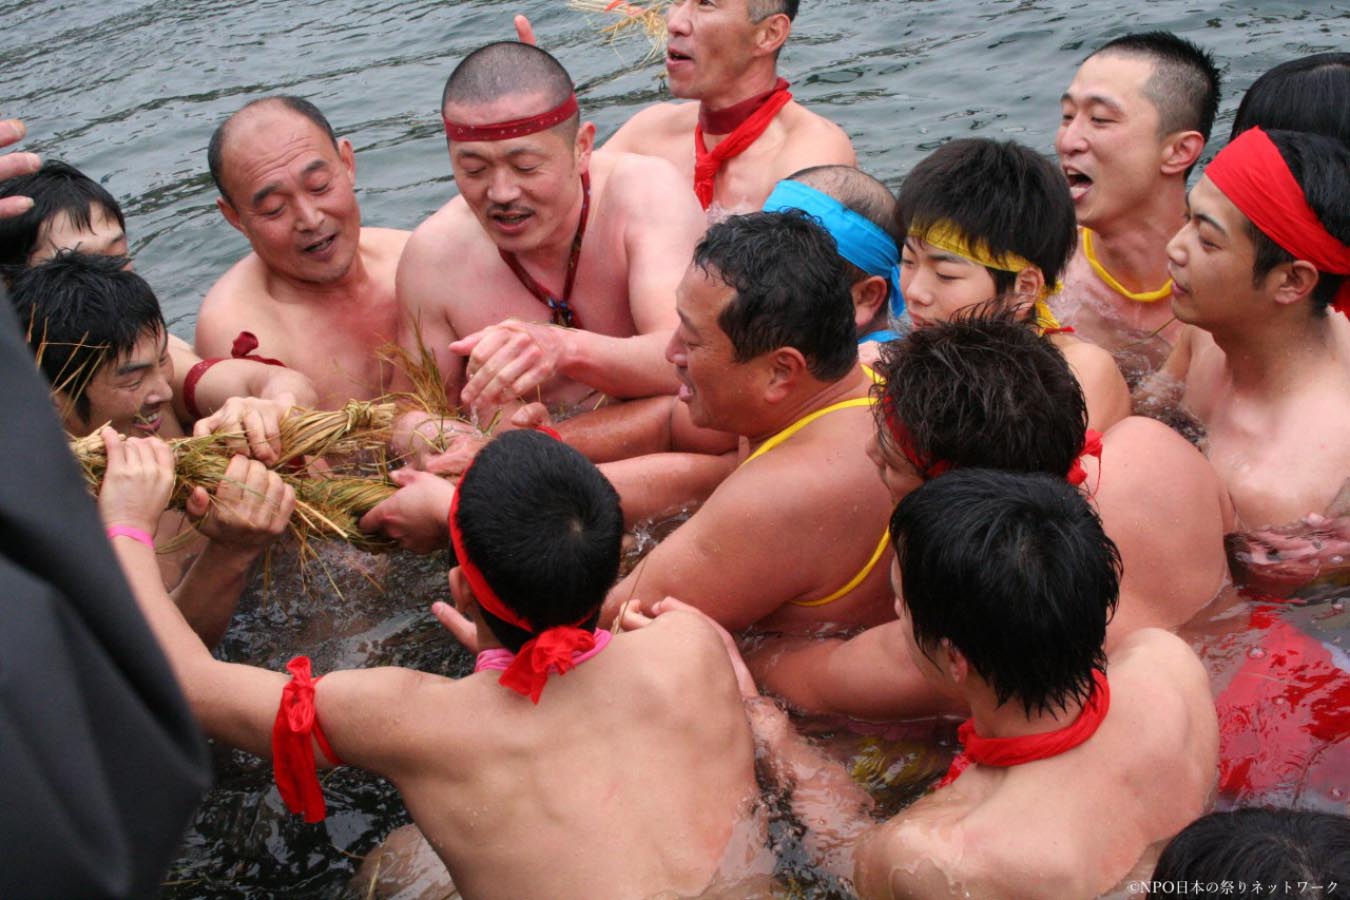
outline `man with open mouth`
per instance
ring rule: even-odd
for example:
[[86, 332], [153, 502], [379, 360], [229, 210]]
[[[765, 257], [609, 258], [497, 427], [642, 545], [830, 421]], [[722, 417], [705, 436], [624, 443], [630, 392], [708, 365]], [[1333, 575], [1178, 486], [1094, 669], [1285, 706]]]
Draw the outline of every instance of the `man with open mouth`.
[[[1104, 45], [1083, 62], [1061, 98], [1061, 121], [1054, 145], [1070, 187], [1080, 228], [1080, 242], [1065, 274], [1063, 291], [1051, 308], [1083, 337], [1115, 352], [1130, 380], [1160, 365], [1175, 334], [1168, 299], [1172, 295], [1165, 249], [1184, 212], [1186, 179], [1208, 140], [1219, 98], [1219, 76], [1209, 53], [1165, 31], [1122, 36]], [[1158, 331], [1162, 339], [1149, 340]]]
[[258, 350], [258, 356], [278, 360], [313, 379], [321, 408], [335, 408], [352, 399], [370, 399], [385, 393], [387, 370], [377, 351], [397, 338], [398, 309], [393, 292], [397, 264], [408, 235], [407, 231], [363, 227], [354, 189], [355, 161], [350, 141], [337, 138], [323, 114], [308, 101], [294, 96], [274, 96], [251, 102], [224, 121], [214, 132], [207, 152], [210, 171], [220, 193], [216, 204], [227, 222], [247, 238], [253, 251], [224, 274], [209, 291], [199, 311], [195, 348], [205, 358], [225, 358]]
[[856, 165], [854, 149], [843, 129], [793, 100], [786, 80], [778, 76], [777, 57], [788, 38], [799, 0], [728, 0], [714, 4], [679, 0], [668, 7], [666, 70], [671, 95], [694, 103], [659, 103], [638, 113], [611, 138], [604, 148], [658, 156], [672, 161], [713, 219], [735, 212], [758, 211], [778, 181], [812, 165]]

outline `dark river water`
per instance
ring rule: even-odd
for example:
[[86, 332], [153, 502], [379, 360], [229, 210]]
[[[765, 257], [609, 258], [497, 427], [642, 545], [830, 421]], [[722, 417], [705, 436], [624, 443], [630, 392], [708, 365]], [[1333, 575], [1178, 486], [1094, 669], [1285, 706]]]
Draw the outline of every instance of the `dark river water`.
[[[359, 195], [366, 224], [411, 229], [455, 192], [437, 111], [443, 81], [463, 54], [488, 41], [513, 37], [511, 13], [529, 13], [543, 45], [560, 58], [578, 83], [583, 112], [606, 138], [635, 110], [663, 96], [660, 65], [643, 61], [648, 44], [636, 35], [608, 45], [597, 34], [603, 20], [570, 10], [562, 0], [428, 2], [112, 0], [94, 4], [57, 0], [0, 0], [0, 114], [24, 117], [30, 130], [26, 148], [71, 162], [102, 182], [124, 205], [137, 268], [159, 293], [174, 331], [190, 340], [199, 302], [213, 281], [248, 248], [217, 212], [204, 157], [209, 134], [219, 121], [250, 99], [278, 92], [301, 94], [316, 103], [357, 150]], [[1091, 0], [805, 0], [780, 64], [798, 99], [841, 124], [852, 135], [862, 167], [896, 187], [910, 165], [946, 139], [973, 134], [1017, 139], [1050, 153], [1060, 95], [1081, 58], [1099, 43], [1125, 32], [1161, 27], [1192, 39], [1214, 52], [1226, 80], [1216, 136], [1226, 135], [1240, 93], [1266, 68], [1297, 55], [1350, 48], [1350, 2], [1112, 2]], [[305, 649], [321, 671], [340, 666], [398, 663], [458, 675], [471, 663], [425, 612], [444, 590], [444, 558], [376, 557], [330, 546], [303, 576], [284, 547], [248, 595], [222, 651], [227, 657], [279, 668], [294, 649]], [[284, 815], [265, 766], [243, 754], [217, 751], [217, 785], [198, 815], [164, 889], [170, 897], [340, 897], [361, 856], [407, 816], [395, 793], [380, 781], [344, 770], [327, 778], [330, 820], [316, 827]], [[1305, 785], [1302, 778], [1267, 799], [1344, 811], [1348, 772], [1339, 766]], [[1335, 626], [1319, 636], [1336, 655], [1346, 630], [1342, 591], [1324, 595], [1293, 618], [1306, 631]], [[1218, 679], [1251, 649], [1241, 639], [1196, 637]], [[831, 896], [788, 847], [783, 855], [802, 896]], [[922, 744], [894, 765], [901, 770], [927, 758]]]

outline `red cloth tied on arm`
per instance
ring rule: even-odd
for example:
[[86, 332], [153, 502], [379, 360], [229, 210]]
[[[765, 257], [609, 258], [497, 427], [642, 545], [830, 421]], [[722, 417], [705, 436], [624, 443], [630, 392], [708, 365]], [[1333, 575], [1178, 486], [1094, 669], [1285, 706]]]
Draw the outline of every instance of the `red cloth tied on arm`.
[[556, 126], [579, 112], [577, 99], [574, 92], [558, 106], [541, 114], [495, 123], [480, 125], [471, 125], [455, 122], [443, 115], [443, 120], [447, 137], [451, 141], [500, 141], [533, 134]]
[[[1227, 145], [1207, 167], [1204, 174], [1258, 229], [1295, 258], [1311, 262], [1320, 272], [1350, 276], [1350, 248], [1328, 232], [1308, 203], [1304, 194], [1276, 146], [1261, 128], [1253, 128], [1244, 132]], [[1343, 282], [1333, 302], [1333, 309], [1350, 317], [1350, 278]]]
[[1110, 693], [1106, 675], [1094, 669], [1092, 689], [1078, 716], [1068, 725], [1050, 732], [1004, 738], [985, 738], [976, 733], [973, 719], [965, 721], [958, 729], [958, 737], [963, 749], [955, 758], [945, 776], [935, 786], [935, 790], [944, 787], [955, 781], [972, 763], [1004, 768], [1052, 757], [1077, 747], [1091, 738], [1107, 715], [1110, 704]]
[[[184, 404], [191, 417], [195, 420], [204, 417], [196, 402], [195, 393], [197, 384], [210, 368], [227, 358], [206, 358], [193, 365], [184, 378], [183, 391]], [[233, 340], [230, 359], [247, 359], [266, 364], [286, 368], [285, 363], [276, 359], [259, 356], [252, 353], [260, 344], [257, 338], [252, 332], [243, 331]]]
[[702, 124], [696, 125], [694, 136], [695, 161], [694, 188], [703, 209], [708, 209], [713, 199], [715, 176], [725, 161], [741, 154], [761, 136], [778, 113], [792, 98], [787, 81], [781, 79], [759, 108], [750, 115], [710, 152], [705, 146]]
[[317, 775], [317, 768], [312, 741], [316, 741], [329, 762], [339, 766], [341, 762], [331, 748], [318, 722], [315, 707], [315, 687], [320, 679], [311, 679], [310, 660], [304, 656], [296, 656], [286, 665], [293, 677], [283, 690], [272, 734], [272, 745], [275, 780], [282, 799], [292, 813], [303, 813], [307, 823], [323, 821], [326, 814], [326, 806]]

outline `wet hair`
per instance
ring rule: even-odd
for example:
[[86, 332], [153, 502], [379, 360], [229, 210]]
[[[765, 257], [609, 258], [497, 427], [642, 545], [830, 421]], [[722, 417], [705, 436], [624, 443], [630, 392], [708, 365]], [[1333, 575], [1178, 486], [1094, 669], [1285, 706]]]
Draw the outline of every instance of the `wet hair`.
[[35, 205], [24, 213], [10, 218], [0, 218], [0, 271], [8, 278], [27, 265], [30, 257], [37, 248], [45, 226], [60, 216], [65, 216], [79, 230], [92, 230], [95, 211], [101, 209], [125, 230], [124, 215], [117, 201], [106, 189], [71, 165], [55, 160], [43, 162], [38, 172], [14, 177], [0, 182], [0, 197], [29, 196]]
[[1266, 130], [1283, 130], [1315, 133], [1333, 137], [1350, 145], [1350, 53], [1334, 52], [1313, 55], [1285, 62], [1265, 72], [1250, 86], [1239, 104], [1229, 141], [1245, 130], [1258, 126]]
[[[883, 182], [852, 166], [840, 165], [819, 165], [800, 170], [789, 176], [788, 180], [799, 182], [832, 198], [848, 209], [878, 226], [899, 242], [894, 232], [896, 204], [895, 197]], [[848, 282], [852, 286], [870, 275], [845, 259], [844, 266]]]
[[18, 318], [41, 369], [53, 390], [63, 391], [73, 402], [74, 411], [86, 422], [91, 410], [85, 389], [101, 367], [132, 351], [143, 335], [164, 333], [165, 324], [158, 300], [146, 281], [126, 267], [129, 261], [123, 257], [84, 254], [64, 249], [51, 259], [16, 274], [10, 295]]
[[1159, 113], [1161, 134], [1167, 134], [1183, 131], [1198, 131], [1208, 142], [1220, 99], [1220, 75], [1211, 54], [1190, 41], [1166, 31], [1152, 31], [1125, 35], [1110, 41], [1094, 52], [1091, 56], [1113, 53], [1147, 58], [1154, 64], [1154, 70], [1143, 90]]
[[1094, 670], [1105, 671], [1104, 643], [1107, 624], [1117, 604], [1121, 566], [1118, 551], [1085, 498], [1060, 477], [972, 468], [955, 470], [924, 484], [899, 502], [889, 525], [901, 576], [903, 598], [918, 647], [929, 657], [944, 639], [961, 652], [975, 672], [994, 690], [998, 703], [1019, 702], [1028, 715], [1065, 709], [1074, 700], [1085, 701], [1092, 691]]
[[[1148, 897], [1195, 896], [1182, 885], [1232, 882], [1321, 885], [1325, 890], [1330, 883], [1350, 884], [1350, 818], [1331, 813], [1289, 809], [1247, 808], [1209, 814], [1194, 821], [1171, 840], [1161, 854], [1151, 880], [1154, 886]], [[1324, 896], [1320, 890], [1313, 896]]]
[[[1288, 166], [1313, 212], [1329, 233], [1344, 244], [1350, 244], [1350, 208], [1344, 199], [1350, 195], [1350, 148], [1343, 142], [1322, 135], [1288, 131], [1271, 131], [1268, 135]], [[1253, 281], [1258, 284], [1275, 266], [1294, 261], [1295, 257], [1258, 229], [1250, 220], [1246, 220], [1247, 230], [1253, 241], [1255, 250]], [[1316, 313], [1325, 315], [1345, 276], [1319, 271], [1317, 284], [1311, 294]]]
[[813, 377], [824, 382], [837, 381], [857, 364], [857, 347], [850, 284], [833, 238], [809, 216], [797, 209], [783, 212], [760, 212], [730, 217], [712, 226], [695, 248], [693, 262], [700, 270], [734, 288], [735, 295], [719, 314], [718, 324], [731, 340], [735, 362], [742, 363], [787, 345], [801, 352]]
[[[575, 625], [584, 618], [583, 628], [594, 629], [606, 595], [617, 579], [624, 525], [617, 492], [595, 466], [573, 448], [545, 434], [527, 429], [505, 432], [482, 449], [459, 483], [458, 518], [465, 549], [503, 604], [526, 619], [538, 633], [558, 625]], [[482, 610], [485, 622], [503, 646], [514, 652], [534, 635]]]
[[750, 20], [755, 23], [762, 21], [772, 15], [781, 14], [787, 15], [790, 21], [794, 20], [799, 8], [799, 0], [747, 0], [747, 4]]
[[882, 381], [876, 388], [884, 400], [875, 406], [879, 442], [898, 456], [886, 419], [887, 409], [908, 430], [915, 453], [925, 459], [947, 461], [957, 468], [974, 467], [1049, 474], [1063, 480], [1082, 451], [1088, 416], [1081, 387], [1058, 347], [1020, 322], [1018, 312], [987, 303], [960, 310], [951, 320], [914, 330], [905, 339], [884, 344], [875, 370]]
[[242, 113], [265, 104], [278, 105], [305, 118], [327, 135], [335, 150], [339, 147], [337, 137], [328, 120], [314, 104], [303, 98], [292, 95], [274, 95], [249, 102], [217, 126], [210, 139], [207, 153], [210, 175], [221, 196], [233, 206], [233, 201], [223, 186], [224, 169], [223, 150], [233, 123]]
[[[1025, 258], [1038, 267], [1047, 285], [1055, 285], [1077, 244], [1077, 227], [1074, 206], [1065, 176], [1050, 160], [1030, 148], [1012, 141], [1002, 142], [973, 138], [948, 142], [919, 162], [901, 184], [897, 204], [899, 242], [913, 230], [923, 231], [939, 222], [951, 222], [969, 239], [986, 247], [995, 259], [1011, 253]], [[1016, 279], [1016, 273], [985, 267], [994, 280], [997, 295], [1011, 291]]]
[[[525, 95], [538, 95], [542, 97], [539, 113], [559, 106], [575, 91], [574, 84], [566, 69], [552, 56], [542, 49], [516, 41], [500, 41], [478, 48], [465, 57], [454, 69], [444, 86], [441, 107], [487, 104], [504, 98]], [[574, 137], [580, 121], [579, 113], [554, 127], [570, 137]]]

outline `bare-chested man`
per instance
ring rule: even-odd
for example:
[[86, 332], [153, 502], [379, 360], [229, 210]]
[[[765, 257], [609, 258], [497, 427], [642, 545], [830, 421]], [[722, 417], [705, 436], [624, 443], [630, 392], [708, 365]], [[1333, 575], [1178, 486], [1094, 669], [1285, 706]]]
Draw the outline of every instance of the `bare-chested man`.
[[[173, 411], [173, 362], [167, 348], [167, 333], [157, 299], [144, 280], [124, 267], [125, 258], [63, 251], [54, 258], [18, 273], [11, 298], [38, 362], [52, 389], [52, 398], [67, 432], [79, 438], [106, 424], [122, 435], [157, 435], [167, 438], [183, 437], [183, 426]], [[191, 524], [180, 512], [161, 509], [140, 537], [161, 546], [187, 532], [192, 536], [179, 550], [157, 555], [163, 584], [169, 585], [189, 622], [212, 645], [223, 635], [255, 559], [266, 545], [286, 528], [294, 502], [293, 491], [259, 461], [236, 457], [213, 495], [198, 487], [185, 501]], [[255, 413], [267, 416], [275, 430], [278, 410], [268, 401], [256, 401]], [[264, 490], [242, 490], [239, 485], [252, 472]]]
[[[976, 467], [1053, 475], [1077, 485], [1097, 511], [1123, 562], [1119, 604], [1107, 633], [1107, 649], [1111, 651], [1142, 627], [1175, 628], [1191, 619], [1216, 596], [1229, 579], [1223, 537], [1233, 518], [1223, 485], [1200, 452], [1164, 424], [1141, 417], [1127, 417], [1102, 435], [1086, 432], [1083, 393], [1060, 351], [1022, 324], [1013, 310], [976, 309], [918, 330], [903, 341], [885, 345], [877, 372], [886, 384], [868, 453], [895, 502], [946, 470]], [[886, 721], [948, 709], [948, 701], [914, 670], [895, 668], [906, 631], [894, 621], [852, 638], [805, 641], [786, 637], [766, 641], [746, 658], [762, 686], [805, 711]]]
[[594, 125], [580, 120], [571, 79], [559, 63], [542, 50], [517, 42], [499, 42], [479, 49], [461, 61], [447, 82], [442, 102], [452, 167], [461, 194], [417, 227], [397, 273], [404, 346], [414, 348], [418, 337], [436, 355], [452, 399], [481, 412], [521, 399], [573, 405], [592, 394], [632, 398], [675, 391], [675, 380], [660, 354], [674, 322], [674, 290], [704, 223], [693, 200], [680, 191], [678, 175], [667, 162], [621, 153], [592, 153]]
[[226, 120], [213, 134], [208, 151], [209, 168], [220, 194], [216, 204], [227, 221], [248, 239], [253, 251], [222, 276], [206, 295], [199, 313], [195, 343], [200, 356], [214, 358], [248, 355], [280, 361], [314, 380], [321, 408], [336, 408], [351, 399], [370, 399], [388, 388], [377, 349], [397, 339], [399, 314], [393, 280], [408, 232], [362, 227], [354, 188], [355, 162], [350, 141], [336, 138], [328, 122], [314, 105], [298, 97], [278, 96], [251, 102]]
[[[692, 517], [652, 551], [610, 594], [611, 608], [629, 601], [649, 605], [668, 595], [678, 595], [735, 631], [754, 625], [764, 630], [800, 633], [872, 625], [891, 618], [886, 571], [885, 520], [891, 502], [863, 453], [871, 422], [870, 377], [858, 363], [853, 308], [842, 260], [828, 235], [801, 212], [736, 215], [712, 227], [696, 251], [676, 297], [680, 321], [666, 352], [682, 381], [678, 400], [686, 405], [692, 425], [742, 436], [752, 452]], [[655, 422], [655, 430], [669, 436], [668, 420]]]
[[1182, 403], [1205, 424], [1208, 456], [1228, 487], [1243, 530], [1286, 524], [1311, 514], [1324, 514], [1350, 476], [1350, 357], [1333, 332], [1331, 315], [1350, 314], [1350, 222], [1344, 213], [1350, 190], [1350, 155], [1343, 143], [1321, 135], [1253, 129], [1240, 134], [1214, 159], [1188, 197], [1188, 221], [1167, 246], [1175, 288], [1172, 304], [1179, 319], [1199, 327], [1187, 329], [1163, 373], [1183, 383]]
[[[150, 550], [131, 540], [116, 540], [118, 556], [198, 718], [216, 739], [274, 759], [284, 800], [314, 822], [325, 810], [315, 768], [344, 762], [382, 774], [397, 786], [415, 820], [466, 898], [629, 898], [671, 893], [686, 897], [773, 865], [765, 855], [751, 736], [733, 674], [716, 631], [696, 616], [678, 615], [650, 630], [617, 637], [596, 626], [599, 608], [618, 570], [622, 526], [614, 489], [575, 451], [534, 431], [506, 432], [481, 452], [458, 486], [451, 538], [459, 564], [448, 575], [458, 613], [437, 603], [439, 613], [479, 654], [475, 673], [458, 681], [396, 667], [335, 672], [311, 682], [308, 658], [299, 657], [288, 666], [295, 677], [213, 659], [162, 595]], [[146, 521], [163, 501], [172, 480], [164, 445], [148, 441], [111, 442], [102, 503], [134, 527]]]
[[1160, 845], [1207, 809], [1216, 782], [1218, 734], [1208, 678], [1198, 658], [1179, 638], [1155, 628], [1133, 632], [1108, 654], [1103, 649], [1107, 621], [1116, 602], [1119, 557], [1084, 497], [1056, 477], [965, 468], [929, 482], [903, 499], [890, 522], [897, 560], [895, 605], [906, 639], [898, 649], [933, 687], [972, 712], [957, 734], [963, 748], [936, 789], [881, 825], [864, 813], [871, 805], [841, 769], [796, 737], [787, 716], [741, 677], [757, 739], [767, 753], [771, 778], [794, 789], [793, 804], [814, 833], [812, 842], [828, 867], [848, 878], [862, 898], [1092, 898], [1130, 877], [1147, 877]]
[[854, 165], [857, 159], [848, 136], [836, 125], [792, 100], [785, 81], [777, 75], [777, 57], [790, 33], [799, 0], [723, 0], [717, 3], [677, 0], [667, 10], [668, 45], [666, 59], [667, 82], [672, 96], [697, 103], [659, 103], [636, 114], [607, 142], [604, 148], [662, 157], [673, 163], [713, 217], [759, 209], [777, 182], [806, 167], [831, 164]]
[[1209, 53], [1165, 31], [1122, 36], [1106, 44], [1085, 60], [1061, 98], [1061, 120], [1055, 147], [1068, 180], [1082, 230], [1078, 248], [1065, 273], [1065, 290], [1052, 305], [1059, 317], [1087, 339], [1118, 355], [1131, 383], [1161, 365], [1178, 328], [1166, 328], [1173, 317], [1167, 301], [1172, 291], [1164, 248], [1183, 216], [1187, 176], [1207, 142], [1219, 100], [1219, 76]]
[[[180, 429], [164, 432], [172, 436], [190, 430], [199, 435], [220, 431], [241, 431], [250, 454], [266, 463], [274, 461], [279, 455], [279, 422], [293, 405], [312, 407], [317, 400], [312, 381], [295, 370], [247, 359], [202, 360], [185, 341], [170, 333], [167, 347], [171, 362], [172, 407]], [[25, 196], [34, 204], [20, 215], [0, 220], [0, 270], [13, 274], [26, 266], [40, 264], [66, 249], [88, 254], [125, 257], [129, 248], [124, 215], [115, 198], [93, 179], [66, 163], [49, 160], [36, 172], [0, 182], [0, 197]]]

